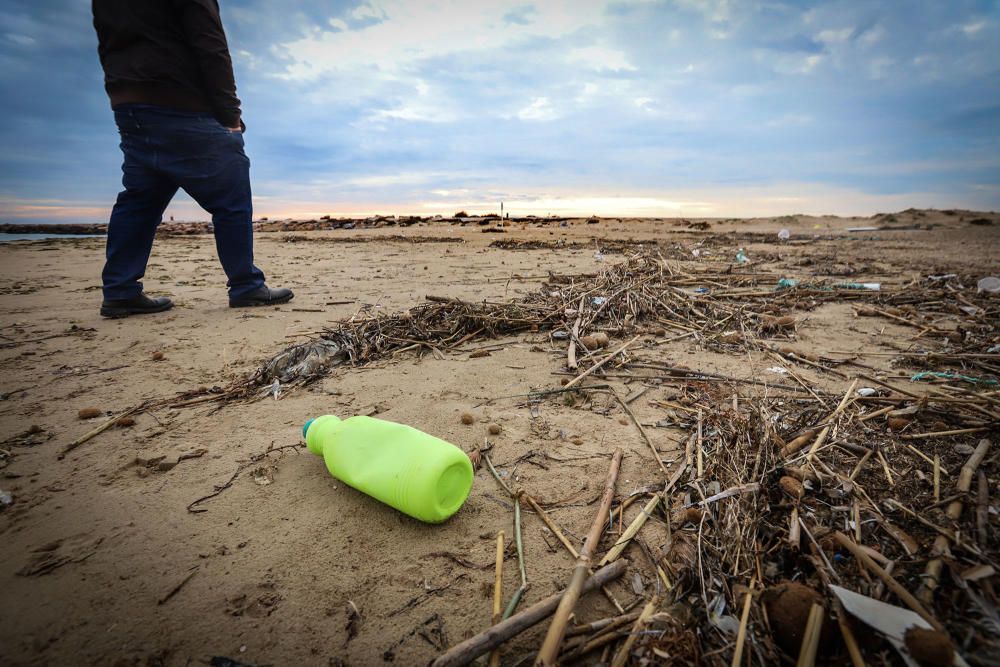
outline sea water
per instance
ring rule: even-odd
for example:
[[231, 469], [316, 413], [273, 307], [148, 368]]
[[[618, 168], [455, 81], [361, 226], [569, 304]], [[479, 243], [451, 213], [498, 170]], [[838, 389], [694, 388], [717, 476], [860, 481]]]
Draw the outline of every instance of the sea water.
[[54, 234], [32, 233], [25, 234], [9, 233], [0, 233], [0, 243], [19, 241], [28, 241], [52, 239], [66, 239], [89, 238], [101, 237], [105, 235], [83, 234]]

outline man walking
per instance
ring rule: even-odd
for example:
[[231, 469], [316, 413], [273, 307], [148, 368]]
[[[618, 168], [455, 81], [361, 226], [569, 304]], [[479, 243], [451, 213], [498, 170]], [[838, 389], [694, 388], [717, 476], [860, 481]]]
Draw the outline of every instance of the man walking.
[[289, 301], [294, 296], [290, 289], [270, 289], [253, 261], [252, 209], [248, 159], [244, 152], [243, 125], [228, 46], [216, 0], [93, 0], [92, 7], [107, 90], [121, 137], [124, 189], [118, 196], [109, 221], [101, 314], [107, 318], [166, 311], [174, 305], [167, 297], [147, 297], [141, 284], [157, 227], [169, 202], [180, 187], [212, 215], [217, 252], [228, 281], [230, 307], [274, 305]]

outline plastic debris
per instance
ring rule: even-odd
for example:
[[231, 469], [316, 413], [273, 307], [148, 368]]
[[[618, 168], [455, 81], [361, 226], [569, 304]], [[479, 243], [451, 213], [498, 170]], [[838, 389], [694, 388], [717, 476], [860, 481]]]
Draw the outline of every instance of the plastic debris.
[[593, 256], [595, 260], [596, 261], [600, 262], [604, 261], [605, 257], [605, 255], [599, 251], [595, 251], [594, 255]]
[[846, 289], [859, 289], [873, 291], [880, 291], [881, 287], [881, 283], [841, 283], [834, 285], [835, 288]]
[[599, 306], [603, 305], [607, 301], [606, 297], [596, 296], [591, 299], [591, 303], [595, 306]]
[[[918, 663], [912, 657], [906, 647], [905, 640], [906, 632], [913, 627], [931, 629], [929, 623], [913, 611], [894, 606], [854, 592], [836, 585], [831, 585], [830, 589], [837, 597], [847, 612], [884, 635], [897, 650], [906, 663], [913, 667], [918, 667]], [[961, 656], [956, 654], [953, 664], [963, 666], [968, 664]]]
[[744, 264], [749, 262], [749, 259], [745, 253], [744, 248], [739, 248], [736, 258], [737, 263]]
[[781, 240], [788, 240], [790, 237], [790, 231], [787, 229], [781, 229], [778, 233], [778, 238]]
[[787, 278], [783, 278], [778, 281], [776, 289], [781, 289], [799, 287], [822, 290], [846, 289], [876, 291], [881, 291], [881, 283], [857, 283], [849, 282], [830, 285], [825, 285], [813, 283], [803, 283], [797, 279]]
[[5, 507], [10, 505], [14, 502], [12, 496], [8, 493], [0, 490], [0, 506]]
[[989, 276], [990, 277], [985, 277], [979, 280], [977, 284], [977, 293], [985, 292], [990, 293], [1000, 293], [1000, 278]]
[[788, 370], [779, 366], [775, 366], [765, 369], [769, 372], [783, 375], [788, 373]]
[[863, 397], [868, 397], [876, 395], [878, 393], [876, 389], [869, 387], [863, 387], [856, 390], [856, 394]]
[[294, 346], [273, 357], [262, 369], [261, 374], [265, 380], [279, 381], [284, 384], [312, 379], [330, 367], [341, 363], [346, 360], [348, 354], [336, 343], [323, 339], [319, 339]]
[[910, 381], [916, 382], [927, 377], [933, 377], [943, 379], [953, 379], [960, 380], [974, 384], [997, 385], [998, 381], [996, 379], [980, 378], [954, 373], [946, 372], [923, 371], [911, 376]]

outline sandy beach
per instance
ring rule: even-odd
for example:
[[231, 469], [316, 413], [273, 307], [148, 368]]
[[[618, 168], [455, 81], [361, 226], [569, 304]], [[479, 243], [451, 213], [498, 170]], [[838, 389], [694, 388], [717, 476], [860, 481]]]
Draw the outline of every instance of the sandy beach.
[[[207, 665], [220, 656], [249, 665], [419, 665], [490, 626], [496, 534], [512, 535], [512, 501], [484, 467], [478, 470], [468, 503], [443, 526], [423, 525], [331, 478], [318, 458], [301, 447], [301, 424], [314, 416], [365, 414], [414, 426], [474, 453], [489, 441], [491, 459], [506, 480], [535, 498], [577, 546], [591, 524], [613, 448], [625, 450], [616, 499], [665, 481], [642, 435], [646, 432], [670, 471], [683, 460], [690, 429], [661, 422], [694, 380], [647, 381], [613, 362], [590, 377], [626, 399], [642, 430], [607, 390], [573, 398], [559, 393], [529, 401], [523, 394], [551, 389], [638, 334], [634, 355], [671, 365], [762, 384], [716, 383], [745, 405], [784, 395], [776, 384], [806, 385], [835, 405], [859, 372], [905, 388], [917, 368], [901, 364], [896, 352], [949, 349], [947, 337], [918, 336], [911, 315], [860, 317], [856, 302], [829, 300], [788, 311], [795, 329], [769, 338], [815, 355], [857, 360], [869, 367], [836, 366], [843, 373], [775, 357], [759, 347], [710, 345], [707, 338], [647, 320], [609, 331], [610, 344], [568, 372], [566, 343], [544, 328], [498, 339], [475, 339], [440, 350], [415, 348], [360, 365], [342, 364], [317, 382], [249, 400], [199, 402], [136, 412], [133, 425], [111, 427], [58, 458], [66, 445], [131, 407], [183, 395], [207, 398], [251, 375], [264, 360], [342, 320], [375, 317], [406, 310], [435, 295], [473, 303], [518, 300], [550, 284], [551, 276], [593, 274], [636, 253], [658, 252], [670, 270], [694, 276], [707, 271], [756, 277], [752, 290], [774, 291], [778, 278], [881, 284], [880, 296], [904, 294], [929, 277], [953, 274], [957, 292], [972, 300], [977, 279], [999, 272], [1000, 214], [909, 210], [886, 218], [789, 217], [745, 220], [615, 219], [507, 223], [498, 234], [486, 227], [425, 222], [402, 228], [257, 233], [255, 254], [270, 283], [295, 289], [292, 303], [269, 309], [230, 310], [211, 235], [159, 237], [144, 281], [148, 292], [173, 297], [177, 307], [163, 314], [112, 321], [98, 317], [104, 240], [90, 237], [0, 244], [0, 488], [12, 500], [0, 513], [0, 587], [3, 591], [0, 664]], [[574, 560], [529, 507], [523, 515], [524, 558], [530, 584], [524, 606], [563, 588]], [[609, 586], [622, 606], [641, 604], [658, 585], [658, 572], [634, 544], [625, 552], [630, 574]], [[936, 331], [991, 326], [996, 346], [998, 296], [984, 311], [980, 295], [974, 314], [960, 311], [926, 320]], [[968, 436], [923, 441], [954, 473], [967, 458], [954, 449], [997, 433], [993, 427]], [[547, 624], [543, 623], [504, 644], [502, 664], [517, 664], [537, 651]], [[582, 598], [575, 620], [584, 623], [617, 613], [607, 597], [593, 593]], [[641, 529], [645, 544], [658, 548], [670, 541], [667, 523], [656, 518]], [[626, 508], [598, 550], [602, 556], [646, 500]], [[505, 600], [520, 582], [513, 545], [505, 563]], [[889, 460], [901, 479], [915, 479], [923, 460]], [[936, 533], [911, 521], [903, 524], [926, 550]], [[980, 468], [996, 481], [996, 443]], [[989, 515], [993, 533], [983, 550], [997, 555], [996, 514]], [[988, 368], [968, 367], [966, 374], [993, 378]], [[725, 289], [708, 279], [689, 288]], [[741, 247], [750, 262], [735, 261]], [[89, 407], [98, 417], [78, 418]]]

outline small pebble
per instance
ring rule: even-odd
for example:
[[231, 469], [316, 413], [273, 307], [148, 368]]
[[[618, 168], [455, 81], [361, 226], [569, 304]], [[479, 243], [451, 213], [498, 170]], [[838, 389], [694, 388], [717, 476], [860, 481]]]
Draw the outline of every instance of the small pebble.
[[163, 472], [171, 470], [178, 465], [179, 461], [178, 457], [170, 457], [160, 461], [157, 465], [157, 470]]
[[160, 361], [164, 359], [165, 357], [164, 353], [161, 351], [156, 351], [151, 355], [151, 359], [154, 361]]

